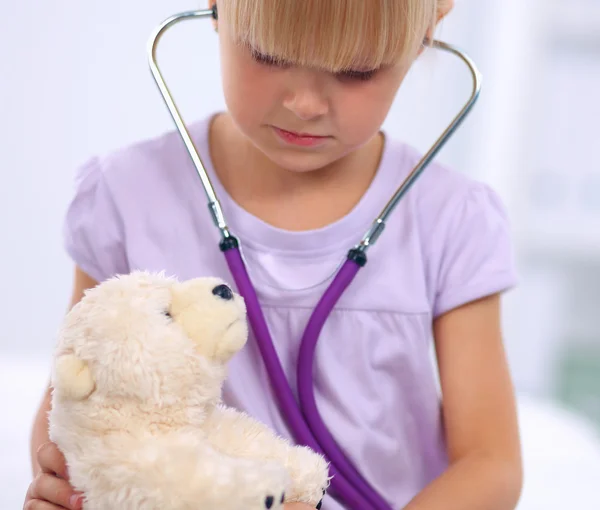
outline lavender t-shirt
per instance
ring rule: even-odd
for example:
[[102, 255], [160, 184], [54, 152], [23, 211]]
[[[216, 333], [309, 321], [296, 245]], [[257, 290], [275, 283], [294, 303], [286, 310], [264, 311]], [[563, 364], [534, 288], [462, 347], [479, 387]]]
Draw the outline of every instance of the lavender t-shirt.
[[[506, 213], [496, 194], [486, 186], [434, 163], [428, 168], [398, 206], [378, 243], [369, 252], [369, 262], [339, 301], [324, 327], [316, 352], [314, 383], [318, 409], [335, 438], [366, 479], [396, 508], [401, 508], [447, 467], [438, 388], [432, 360], [432, 320], [448, 310], [486, 295], [506, 290], [516, 282]], [[233, 281], [218, 246], [219, 234], [211, 221], [201, 184], [178, 135], [172, 132], [89, 161], [77, 172], [76, 191], [65, 218], [65, 247], [75, 263], [97, 281], [135, 269], [163, 271], [183, 279], [212, 274]], [[251, 215], [231, 199], [215, 175], [208, 148], [209, 118], [191, 125], [190, 131], [212, 180], [233, 233], [239, 237], [250, 272], [285, 371], [294, 391], [296, 360], [300, 338], [308, 317], [347, 251], [359, 241], [390, 196], [421, 156], [407, 145], [387, 138], [379, 170], [363, 198], [346, 217], [322, 229], [304, 232], [291, 232], [276, 228]], [[292, 437], [279, 410], [252, 335], [246, 348], [233, 359], [224, 392], [225, 402], [246, 411], [286, 437]], [[323, 507], [327, 510], [341, 510], [344, 506], [328, 495]]]

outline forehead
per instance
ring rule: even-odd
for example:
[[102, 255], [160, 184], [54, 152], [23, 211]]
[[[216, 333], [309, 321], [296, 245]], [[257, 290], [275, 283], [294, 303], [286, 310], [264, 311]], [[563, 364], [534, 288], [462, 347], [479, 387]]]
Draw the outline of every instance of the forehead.
[[236, 43], [249, 46], [261, 52], [295, 64], [319, 67], [335, 72], [358, 67], [373, 68], [397, 62], [415, 55], [433, 19], [426, 4], [435, 5], [435, 0], [220, 0], [220, 16]]

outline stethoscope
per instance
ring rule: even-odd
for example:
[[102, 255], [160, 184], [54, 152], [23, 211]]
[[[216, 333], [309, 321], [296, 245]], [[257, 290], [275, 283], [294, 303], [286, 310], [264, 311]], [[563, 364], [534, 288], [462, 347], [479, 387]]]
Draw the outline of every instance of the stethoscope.
[[331, 488], [352, 510], [391, 510], [391, 506], [367, 483], [345, 456], [326, 427], [318, 412], [313, 389], [313, 364], [316, 345], [322, 328], [327, 318], [342, 294], [362, 267], [367, 263], [367, 251], [377, 240], [383, 231], [387, 220], [401, 199], [423, 171], [464, 120], [478, 98], [481, 87], [481, 75], [471, 59], [456, 48], [438, 41], [433, 41], [432, 46], [460, 57], [472, 73], [473, 89], [469, 100], [440, 137], [403, 182], [386, 205], [358, 245], [349, 250], [347, 256], [314, 310], [302, 337], [299, 352], [297, 375], [298, 403], [295, 398], [281, 366], [255, 290], [252, 284], [241, 253], [239, 241], [230, 231], [213, 187], [192, 140], [156, 63], [156, 49], [158, 42], [167, 29], [181, 21], [199, 18], [217, 19], [216, 6], [211, 9], [183, 12], [166, 19], [153, 33], [148, 47], [150, 66], [154, 78], [199, 176], [206, 194], [211, 215], [221, 235], [219, 246], [224, 255], [239, 292], [246, 302], [248, 319], [254, 333], [280, 407], [297, 442], [310, 447], [325, 456], [330, 463]]

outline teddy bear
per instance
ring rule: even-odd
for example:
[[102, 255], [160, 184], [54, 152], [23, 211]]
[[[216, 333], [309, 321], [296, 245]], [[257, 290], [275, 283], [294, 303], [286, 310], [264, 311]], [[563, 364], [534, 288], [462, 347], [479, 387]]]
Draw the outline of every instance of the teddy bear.
[[319, 509], [329, 483], [328, 464], [324, 457], [307, 447], [292, 444], [249, 415], [224, 405], [221, 394], [229, 360], [246, 345], [248, 334], [245, 301], [220, 278], [206, 277], [182, 280], [160, 273], [133, 271], [106, 280], [88, 291], [66, 316], [60, 329], [52, 366], [52, 403], [49, 419], [50, 438], [64, 454], [72, 486], [84, 493], [85, 510], [243, 510], [281, 509], [286, 502], [302, 502]]

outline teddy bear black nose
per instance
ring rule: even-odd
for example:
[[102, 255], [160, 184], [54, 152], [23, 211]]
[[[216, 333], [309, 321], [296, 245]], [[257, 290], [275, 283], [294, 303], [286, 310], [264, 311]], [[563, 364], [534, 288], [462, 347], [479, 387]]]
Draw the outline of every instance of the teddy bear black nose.
[[217, 296], [225, 300], [232, 300], [233, 298], [233, 293], [231, 289], [226, 285], [222, 284], [217, 286], [212, 290], [213, 295]]
[[267, 496], [265, 500], [265, 507], [268, 509], [272, 508], [273, 505], [275, 500], [273, 496]]

